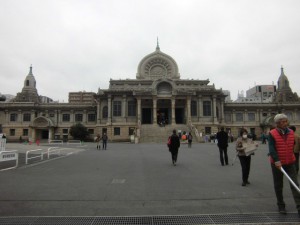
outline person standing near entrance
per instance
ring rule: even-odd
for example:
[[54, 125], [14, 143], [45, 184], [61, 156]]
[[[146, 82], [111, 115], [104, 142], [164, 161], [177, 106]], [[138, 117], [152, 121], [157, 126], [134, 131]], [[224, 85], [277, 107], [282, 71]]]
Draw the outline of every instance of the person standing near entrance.
[[[274, 186], [277, 202], [278, 209], [280, 214], [286, 214], [285, 203], [283, 199], [283, 174], [280, 169], [283, 168], [288, 175], [299, 188], [298, 178], [295, 165], [296, 159], [294, 153], [294, 143], [295, 139], [294, 135], [294, 131], [288, 128], [288, 117], [284, 114], [278, 114], [274, 117], [274, 121], [277, 127], [269, 132], [269, 137], [268, 141], [269, 145], [269, 152], [272, 171]], [[300, 216], [300, 194], [291, 184], [290, 186], [299, 216]]]
[[102, 137], [103, 146], [103, 150], [106, 150], [107, 144], [107, 140], [108, 138], [105, 132]]
[[188, 148], [191, 148], [192, 145], [192, 141], [193, 137], [191, 133], [190, 131], [187, 137], [188, 143]]
[[178, 152], [180, 145], [180, 140], [177, 134], [176, 135], [176, 131], [174, 128], [173, 133], [170, 137], [170, 140], [171, 142], [169, 146], [169, 151], [171, 152], [172, 158], [172, 162], [174, 166], [176, 166], [178, 154]]
[[228, 141], [228, 134], [224, 131], [224, 127], [221, 127], [221, 131], [218, 132], [216, 137], [218, 142], [218, 146], [220, 154], [220, 161], [222, 166], [224, 166], [224, 158], [225, 160], [225, 164], [228, 165], [228, 157], [227, 153]]
[[95, 140], [97, 144], [97, 149], [101, 150], [99, 149], [101, 149], [100, 143], [101, 137], [100, 139], [100, 134], [97, 134], [96, 138], [95, 139]]

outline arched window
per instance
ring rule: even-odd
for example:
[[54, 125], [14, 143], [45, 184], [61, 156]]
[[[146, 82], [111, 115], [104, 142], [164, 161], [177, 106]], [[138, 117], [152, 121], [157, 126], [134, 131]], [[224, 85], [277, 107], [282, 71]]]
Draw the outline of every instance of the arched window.
[[102, 118], [108, 118], [108, 106], [104, 106], [102, 110]]
[[26, 80], [26, 86], [29, 86], [29, 80]]

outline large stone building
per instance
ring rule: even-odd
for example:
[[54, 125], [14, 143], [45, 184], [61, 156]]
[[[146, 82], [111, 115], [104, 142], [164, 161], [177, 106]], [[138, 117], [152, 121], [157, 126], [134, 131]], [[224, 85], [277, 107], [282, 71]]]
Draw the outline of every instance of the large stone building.
[[181, 79], [177, 63], [172, 57], [162, 52], [157, 44], [156, 50], [142, 59], [138, 65], [136, 79], [110, 80], [109, 89], [99, 89], [97, 93], [86, 92], [70, 93], [69, 98], [69, 103], [45, 103], [41, 102], [37, 92], [35, 79], [31, 68], [25, 80], [22, 92], [17, 94], [16, 98], [10, 102], [0, 102], [0, 132], [6, 133], [8, 141], [16, 141], [20, 138], [33, 140], [40, 139], [70, 139], [69, 128], [76, 123], [81, 123], [88, 128], [91, 140], [96, 134], [107, 132], [110, 141], [128, 141], [131, 135], [135, 136], [135, 141], [148, 142], [166, 142], [167, 137], [173, 129], [184, 131], [192, 131], [199, 141], [203, 140], [202, 136], [217, 132], [222, 125], [236, 137], [242, 127], [247, 128], [252, 133], [259, 135], [269, 118], [279, 112], [285, 112], [293, 125], [300, 126], [300, 103], [297, 94], [291, 91], [288, 80], [282, 68], [278, 83], [277, 91], [273, 102], [265, 103], [249, 102], [245, 103], [225, 102], [226, 96], [221, 89], [217, 89], [206, 80]]

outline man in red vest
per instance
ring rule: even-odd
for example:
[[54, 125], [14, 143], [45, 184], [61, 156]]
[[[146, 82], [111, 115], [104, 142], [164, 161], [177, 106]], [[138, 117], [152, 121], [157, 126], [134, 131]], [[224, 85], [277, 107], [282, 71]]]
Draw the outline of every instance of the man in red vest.
[[[288, 128], [288, 117], [284, 114], [278, 114], [274, 117], [274, 121], [276, 124], [276, 128], [270, 131], [269, 136], [269, 152], [274, 183], [274, 187], [277, 199], [277, 203], [280, 214], [286, 214], [285, 203], [283, 199], [283, 174], [280, 169], [282, 167], [294, 182], [299, 187], [295, 165], [296, 159], [293, 152], [294, 146], [294, 131]], [[290, 185], [296, 206], [298, 211], [298, 215], [300, 216], [300, 193], [291, 185]]]

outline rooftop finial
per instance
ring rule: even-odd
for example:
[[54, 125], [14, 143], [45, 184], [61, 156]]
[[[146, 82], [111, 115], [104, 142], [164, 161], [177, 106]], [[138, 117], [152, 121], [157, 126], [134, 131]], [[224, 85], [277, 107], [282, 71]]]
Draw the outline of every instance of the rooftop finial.
[[30, 67], [29, 75], [33, 75], [32, 70], [32, 63]]
[[157, 43], [156, 50], [160, 50], [158, 38], [157, 36]]
[[284, 75], [284, 70], [282, 64], [281, 67], [281, 75]]

